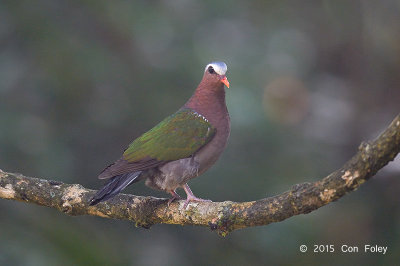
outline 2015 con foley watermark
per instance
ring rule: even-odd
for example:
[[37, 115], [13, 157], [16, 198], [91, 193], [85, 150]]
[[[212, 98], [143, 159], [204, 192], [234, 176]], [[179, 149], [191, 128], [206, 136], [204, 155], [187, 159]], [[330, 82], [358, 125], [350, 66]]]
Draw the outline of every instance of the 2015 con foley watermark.
[[384, 255], [388, 252], [388, 248], [387, 246], [379, 245], [373, 245], [369, 244], [361, 245], [351, 245], [345, 244], [339, 245], [327, 244], [329, 245], [323, 244], [316, 244], [307, 246], [307, 245], [302, 244], [299, 248], [300, 252], [304, 253], [308, 252], [317, 253], [333, 253], [337, 252], [344, 253], [363, 253], [380, 254]]

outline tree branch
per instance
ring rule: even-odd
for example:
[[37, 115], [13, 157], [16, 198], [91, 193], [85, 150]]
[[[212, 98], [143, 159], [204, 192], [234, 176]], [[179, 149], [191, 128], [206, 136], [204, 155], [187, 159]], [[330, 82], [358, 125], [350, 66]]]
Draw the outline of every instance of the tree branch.
[[295, 215], [308, 213], [342, 197], [347, 193], [356, 189], [390, 161], [394, 159], [400, 150], [400, 115], [398, 115], [384, 132], [374, 141], [361, 144], [357, 153], [341, 168], [322, 179], [313, 183], [304, 183], [295, 185], [288, 191], [276, 196], [249, 202], [214, 202], [190, 203], [187, 209], [183, 208], [184, 201], [176, 201], [167, 206], [167, 199], [162, 199], [121, 194], [110, 200], [95, 206], [89, 206], [88, 201], [95, 194], [93, 190], [87, 189], [78, 184], [67, 184], [60, 182], [28, 177], [18, 174], [4, 172], [0, 170], [0, 198], [38, 204], [56, 209], [70, 215], [88, 215], [135, 221], [136, 225], [147, 228], [154, 224], [162, 223], [170, 224], [207, 226], [224, 236], [234, 230], [247, 227], [265, 225], [274, 222], [282, 221]]

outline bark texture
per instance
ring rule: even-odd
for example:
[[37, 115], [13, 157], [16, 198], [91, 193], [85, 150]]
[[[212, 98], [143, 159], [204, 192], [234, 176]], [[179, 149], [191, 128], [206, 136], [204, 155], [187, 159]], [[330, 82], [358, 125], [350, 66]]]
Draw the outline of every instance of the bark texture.
[[249, 202], [233, 202], [229, 201], [217, 202], [190, 203], [187, 209], [183, 208], [184, 200], [173, 202], [168, 208], [166, 199], [120, 194], [113, 199], [94, 206], [89, 206], [88, 202], [95, 192], [78, 184], [66, 184], [62, 182], [29, 177], [19, 174], [5, 172], [0, 170], [0, 198], [36, 204], [53, 208], [70, 215], [89, 215], [115, 219], [133, 220], [137, 226], [149, 228], [154, 224], [162, 223], [167, 224], [192, 225], [206, 226], [223, 236], [234, 230], [247, 227], [266, 225], [270, 223], [281, 221], [298, 214], [306, 214], [342, 197], [347, 193], [353, 191], [375, 174], [389, 162], [393, 160], [400, 151], [400, 115], [398, 115], [384, 132], [374, 141], [361, 143], [357, 153], [339, 169], [322, 179], [313, 183], [305, 183], [294, 185], [290, 190], [276, 196]]

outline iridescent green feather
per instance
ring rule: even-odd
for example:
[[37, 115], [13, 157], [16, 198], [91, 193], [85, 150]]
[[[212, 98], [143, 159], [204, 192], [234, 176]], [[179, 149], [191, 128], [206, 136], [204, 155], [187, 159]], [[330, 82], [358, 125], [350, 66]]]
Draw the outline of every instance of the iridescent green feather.
[[153, 128], [132, 142], [124, 153], [123, 158], [131, 163], [144, 160], [155, 159], [159, 161], [167, 161], [176, 160], [189, 157], [212, 139], [217, 130], [202, 116], [190, 109], [180, 109], [179, 111], [165, 119]]

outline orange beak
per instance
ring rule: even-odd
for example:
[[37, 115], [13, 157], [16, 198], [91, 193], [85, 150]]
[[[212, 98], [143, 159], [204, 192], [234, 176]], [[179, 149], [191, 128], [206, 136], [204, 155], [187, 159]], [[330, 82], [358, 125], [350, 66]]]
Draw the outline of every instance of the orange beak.
[[229, 82], [226, 76], [225, 75], [221, 77], [221, 82], [224, 83], [229, 89]]

